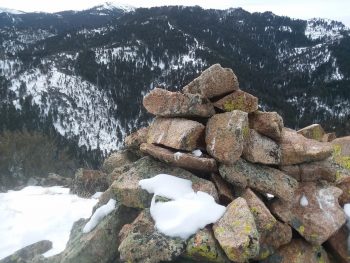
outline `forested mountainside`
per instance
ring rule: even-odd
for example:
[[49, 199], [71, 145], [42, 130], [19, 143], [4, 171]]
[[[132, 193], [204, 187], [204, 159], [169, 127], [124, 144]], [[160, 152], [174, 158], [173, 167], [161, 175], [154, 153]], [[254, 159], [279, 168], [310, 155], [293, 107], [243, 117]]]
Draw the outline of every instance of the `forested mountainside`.
[[335, 131], [339, 136], [350, 132], [350, 30], [339, 22], [321, 19], [299, 20], [278, 16], [271, 13], [250, 13], [240, 9], [218, 10], [205, 10], [199, 7], [186, 7], [128, 8], [107, 3], [84, 11], [67, 11], [53, 14], [43, 13], [0, 12], [0, 129], [12, 131], [19, 130], [38, 131], [54, 138], [65, 145], [70, 145], [70, 149], [78, 158], [98, 162], [99, 157], [121, 147], [126, 134], [146, 124], [151, 118], [142, 108], [142, 96], [159, 84], [174, 91], [180, 89], [204, 69], [216, 62], [233, 69], [239, 77], [240, 87], [260, 98], [260, 108], [264, 110], [276, 110], [284, 117], [286, 127], [297, 128], [317, 122], [322, 124], [328, 131]]

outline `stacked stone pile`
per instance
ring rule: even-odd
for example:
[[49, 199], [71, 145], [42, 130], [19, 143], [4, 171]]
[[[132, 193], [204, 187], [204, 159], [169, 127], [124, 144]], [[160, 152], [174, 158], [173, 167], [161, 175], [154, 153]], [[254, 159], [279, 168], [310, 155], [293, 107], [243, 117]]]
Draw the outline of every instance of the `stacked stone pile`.
[[[201, 190], [210, 193], [223, 204], [227, 205], [227, 210], [224, 216], [212, 226], [200, 231], [189, 241], [166, 238], [178, 242], [174, 245], [168, 241], [161, 244], [172, 247], [171, 256], [164, 256], [159, 260], [170, 260], [177, 256], [212, 262], [245, 262], [250, 261], [273, 262], [329, 262], [335, 254], [337, 262], [349, 262], [345, 243], [332, 242], [336, 235], [347, 235], [345, 213], [338, 203], [338, 198], [345, 198], [342, 203], [349, 202], [349, 170], [333, 156], [333, 145], [329, 142], [335, 138], [334, 134], [326, 134], [320, 125], [312, 125], [301, 130], [295, 131], [284, 127], [282, 117], [275, 112], [262, 112], [258, 110], [258, 99], [252, 95], [240, 90], [237, 78], [233, 71], [216, 64], [207, 69], [196, 79], [183, 88], [182, 92], [171, 92], [157, 87], [144, 97], [143, 103], [145, 108], [156, 117], [149, 127], [142, 129], [126, 138], [126, 145], [130, 148], [139, 148], [143, 153], [161, 161], [162, 165], [147, 157], [140, 160], [137, 168], [133, 167], [129, 172], [117, 176], [112, 188], [121, 203], [127, 206], [144, 209], [140, 216], [123, 233], [123, 239], [119, 248], [122, 259], [134, 262], [145, 262], [141, 258], [148, 258], [150, 262], [158, 262], [151, 252], [137, 256], [130, 252], [131, 248], [137, 249], [141, 243], [146, 246], [151, 234], [154, 239], [153, 223], [147, 209], [150, 203], [150, 195], [139, 188], [137, 182], [141, 179], [151, 177], [159, 173], [167, 173], [192, 180], [195, 190]], [[150, 228], [143, 231], [139, 225], [146, 225]], [[135, 234], [142, 239], [132, 239]], [[149, 162], [155, 167], [149, 170]], [[347, 191], [342, 194], [342, 187]]]

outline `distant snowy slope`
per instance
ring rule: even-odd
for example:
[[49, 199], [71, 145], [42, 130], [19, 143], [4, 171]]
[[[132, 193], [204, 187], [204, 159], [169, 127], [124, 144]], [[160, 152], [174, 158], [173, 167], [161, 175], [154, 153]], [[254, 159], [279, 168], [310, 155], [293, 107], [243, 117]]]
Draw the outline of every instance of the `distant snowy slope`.
[[0, 7], [0, 13], [4, 13], [15, 14], [24, 14], [25, 12], [17, 10], [5, 8]]

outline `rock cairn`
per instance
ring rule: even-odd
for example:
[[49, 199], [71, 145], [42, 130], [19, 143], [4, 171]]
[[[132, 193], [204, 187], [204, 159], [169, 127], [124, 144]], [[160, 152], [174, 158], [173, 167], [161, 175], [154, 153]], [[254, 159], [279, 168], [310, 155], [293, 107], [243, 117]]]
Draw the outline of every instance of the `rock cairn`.
[[[224, 216], [212, 226], [200, 231], [191, 239], [187, 241], [180, 240], [175, 244], [163, 241], [169, 254], [158, 260], [171, 260], [175, 256], [181, 256], [194, 260], [201, 260], [211, 262], [245, 262], [249, 261], [274, 262], [330, 262], [330, 252], [343, 262], [348, 262], [348, 255], [341, 252], [336, 242], [332, 242], [336, 235], [345, 231], [346, 216], [338, 201], [342, 194], [341, 185], [349, 185], [349, 170], [332, 156], [334, 148], [330, 142], [335, 138], [334, 134], [326, 134], [320, 125], [316, 124], [297, 131], [284, 127], [282, 116], [275, 112], [263, 112], [258, 110], [258, 98], [240, 89], [237, 77], [232, 70], [216, 64], [207, 69], [197, 78], [183, 88], [182, 92], [172, 92], [159, 88], [154, 89], [144, 97], [143, 104], [147, 111], [157, 116], [150, 125], [127, 137], [126, 142], [128, 147], [139, 148], [141, 152], [166, 164], [166, 169], [158, 172], [168, 172], [173, 175], [191, 179], [194, 183], [196, 190], [200, 189], [212, 194], [221, 203], [227, 205], [227, 210]], [[138, 228], [137, 234], [142, 240], [137, 241], [149, 248], [144, 242], [149, 239], [149, 231], [154, 235], [154, 228], [143, 231], [137, 225], [153, 225], [148, 211], [150, 196], [138, 187], [137, 181], [155, 175], [152, 169], [153, 174], [143, 171], [134, 172], [132, 177], [119, 176], [113, 184], [113, 188], [119, 199], [126, 206], [146, 209], [128, 228]], [[135, 235], [135, 231], [128, 230], [119, 248], [122, 258], [134, 262], [144, 262], [130, 251], [130, 248], [138, 249], [130, 235]], [[156, 262], [159, 254], [151, 256], [155, 251], [147, 249], [148, 262]], [[193, 173], [177, 172], [177, 166]], [[342, 203], [349, 201], [348, 193], [343, 193], [348, 196]], [[322, 244], [327, 244], [327, 252]]]
[[[101, 262], [143, 262], [152, 263], [168, 261], [183, 262], [251, 262], [278, 263], [301, 262], [306, 263], [349, 262], [347, 243], [349, 232], [346, 226], [346, 215], [339, 204], [350, 203], [350, 137], [335, 139], [334, 134], [326, 134], [320, 125], [313, 125], [297, 131], [284, 127], [282, 116], [275, 112], [263, 112], [258, 110], [258, 98], [239, 89], [239, 81], [233, 71], [216, 64], [207, 69], [180, 92], [171, 92], [157, 87], [144, 97], [143, 104], [147, 111], [157, 116], [150, 125], [137, 131], [125, 138], [126, 149], [111, 155], [104, 163], [102, 169], [106, 176], [102, 187], [110, 186], [102, 195], [96, 208], [108, 202], [111, 197], [117, 201], [116, 210], [105, 218], [88, 234], [81, 232], [87, 220], [81, 220], [75, 223], [65, 251], [52, 260], [32, 262], [82, 262], [86, 263]], [[221, 219], [199, 231], [187, 240], [166, 236], [155, 229], [150, 210], [152, 195], [140, 188], [138, 182], [162, 173], [169, 174], [192, 181], [193, 189], [211, 194], [216, 201], [228, 208]], [[89, 176], [92, 172], [81, 171], [76, 181], [85, 187], [98, 182], [101, 174], [93, 181]], [[168, 199], [157, 196], [156, 202], [168, 202]]]

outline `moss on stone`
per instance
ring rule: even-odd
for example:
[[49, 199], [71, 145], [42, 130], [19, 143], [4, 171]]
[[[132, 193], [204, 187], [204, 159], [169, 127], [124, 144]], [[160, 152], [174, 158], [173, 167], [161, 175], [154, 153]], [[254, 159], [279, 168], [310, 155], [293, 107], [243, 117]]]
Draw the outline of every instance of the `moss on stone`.
[[336, 162], [343, 167], [349, 170], [350, 170], [350, 156], [342, 156], [342, 150], [341, 145], [337, 144], [333, 145], [333, 157]]

